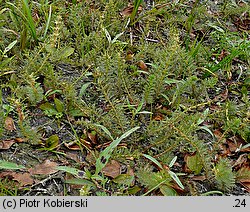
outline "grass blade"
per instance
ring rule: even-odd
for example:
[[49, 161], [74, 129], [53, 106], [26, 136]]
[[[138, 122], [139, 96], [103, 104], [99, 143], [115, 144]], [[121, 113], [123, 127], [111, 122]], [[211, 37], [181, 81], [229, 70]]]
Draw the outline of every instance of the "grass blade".
[[163, 169], [162, 165], [154, 158], [152, 156], [145, 154], [142, 155], [145, 157], [155, 164], [160, 168]]
[[85, 179], [74, 178], [72, 179], [66, 180], [65, 183], [69, 184], [82, 185], [86, 185], [93, 186], [94, 188], [95, 184], [90, 181]]
[[114, 142], [114, 139], [111, 134], [109, 130], [105, 127], [103, 125], [95, 124], [95, 126], [99, 127], [111, 138]]
[[134, 7], [132, 13], [130, 17], [131, 21], [132, 24], [138, 11], [139, 7], [142, 2], [142, 0], [134, 0]]
[[135, 127], [131, 129], [123, 134], [118, 140], [120, 140], [120, 141], [124, 139], [130, 135], [132, 133], [139, 129], [141, 127]]
[[171, 161], [169, 164], [170, 169], [172, 166], [173, 166], [177, 159], [177, 156], [175, 156]]
[[18, 165], [14, 163], [2, 160], [0, 160], [0, 169], [13, 169], [11, 170], [15, 169], [13, 170], [18, 169], [24, 169], [25, 167], [21, 165]]
[[[96, 161], [96, 170], [95, 175], [99, 175], [97, 174], [105, 167], [108, 162], [109, 158], [110, 158], [113, 151], [123, 139], [127, 137], [132, 133], [141, 127], [135, 127], [126, 132], [119, 138], [118, 138], [115, 140], [107, 147], [102, 151]], [[112, 137], [110, 133], [104, 126], [100, 125], [97, 125], [95, 126], [99, 126], [107, 131], [106, 133], [108, 134]]]
[[49, 15], [47, 20], [45, 29], [43, 37], [44, 40], [47, 34], [51, 19], [52, 9], [51, 4], [49, 10]]
[[16, 40], [12, 42], [4, 49], [3, 54], [4, 55], [14, 47], [17, 42], [17, 40]]
[[172, 178], [179, 186], [180, 188], [184, 189], [184, 187], [177, 175], [173, 172], [172, 171], [168, 171], [169, 174]]
[[38, 37], [37, 39], [35, 24], [33, 20], [30, 8], [27, 0], [22, 0], [23, 4], [23, 8], [25, 13], [27, 17], [27, 24], [30, 30], [32, 36], [36, 43], [38, 42]]
[[85, 172], [81, 170], [74, 168], [66, 166], [57, 166], [56, 169], [60, 171], [64, 171], [73, 175], [83, 178], [85, 177]]

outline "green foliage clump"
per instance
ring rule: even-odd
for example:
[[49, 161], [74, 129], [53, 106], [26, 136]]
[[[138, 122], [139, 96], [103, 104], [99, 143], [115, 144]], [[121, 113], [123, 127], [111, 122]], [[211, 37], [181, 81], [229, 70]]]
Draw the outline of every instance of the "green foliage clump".
[[[183, 167], [189, 169], [181, 179], [185, 186], [190, 183], [189, 178], [192, 174], [204, 176], [211, 188], [215, 184], [219, 190], [228, 191], [234, 186], [235, 179], [230, 163], [234, 158], [222, 159], [216, 164], [213, 159], [224, 141], [233, 136], [246, 145], [250, 139], [249, 116], [249, 49], [248, 32], [236, 29], [245, 21], [235, 21], [237, 17], [244, 18], [250, 6], [224, 1], [214, 5], [208, 1], [204, 2], [196, 1], [191, 6], [191, 1], [176, 1], [172, 4], [159, 0], [157, 4], [146, 7], [146, 3], [140, 0], [135, 1], [131, 14], [122, 14], [129, 8], [126, 1], [57, 1], [31, 2], [23, 0], [3, 3], [3, 8], [0, 12], [0, 29], [3, 34], [0, 41], [0, 89], [8, 89], [0, 101], [0, 137], [8, 137], [10, 133], [4, 128], [5, 117], [10, 114], [18, 125], [12, 135], [21, 137], [33, 144], [39, 145], [45, 140], [45, 151], [54, 151], [64, 156], [65, 144], [71, 142], [78, 145], [82, 154], [92, 155], [94, 161], [86, 165], [87, 176], [80, 191], [81, 195], [139, 194], [177, 195], [177, 190], [173, 189], [173, 183], [178, 182], [179, 173], [175, 174], [166, 168], [172, 158], [178, 158], [177, 166], [172, 165], [173, 171], [183, 172]], [[101, 172], [110, 159], [118, 161], [123, 169], [130, 167], [131, 173], [123, 171], [116, 179], [111, 179]], [[148, 161], [140, 159], [142, 154], [147, 154], [151, 161], [159, 161], [157, 170], [148, 165]], [[40, 127], [34, 126], [36, 114], [39, 118]], [[138, 129], [130, 137], [123, 136], [134, 129]], [[222, 134], [218, 139], [214, 133]], [[213, 9], [206, 11], [206, 5]]]
[[15, 183], [14, 181], [10, 181], [10, 180], [6, 178], [4, 179], [0, 179], [0, 196], [17, 196], [18, 192], [18, 188]]
[[27, 141], [34, 145], [40, 144], [41, 142], [41, 135], [37, 130], [36, 128], [30, 126], [30, 123], [27, 121], [19, 121], [18, 126], [19, 124], [20, 131], [20, 135], [26, 139], [27, 139]]
[[28, 86], [30, 85], [25, 86], [21, 86], [19, 91], [17, 90], [19, 97], [22, 97], [27, 98], [28, 102], [33, 106], [42, 101], [43, 99], [43, 89], [41, 88], [39, 83], [37, 83], [33, 86]]
[[229, 191], [234, 187], [235, 183], [235, 174], [233, 173], [231, 165], [229, 160], [225, 159], [221, 158], [217, 164], [216, 164], [214, 168], [214, 172], [215, 180], [217, 188], [223, 191]]
[[152, 191], [156, 189], [160, 189], [161, 193], [164, 195], [170, 196], [174, 196], [177, 195], [177, 194], [173, 188], [171, 188], [171, 184], [172, 179], [170, 175], [164, 170], [163, 170], [156, 172], [151, 171], [153, 170], [147, 169], [139, 169], [137, 175], [141, 184], [143, 184], [149, 190], [147, 191]]

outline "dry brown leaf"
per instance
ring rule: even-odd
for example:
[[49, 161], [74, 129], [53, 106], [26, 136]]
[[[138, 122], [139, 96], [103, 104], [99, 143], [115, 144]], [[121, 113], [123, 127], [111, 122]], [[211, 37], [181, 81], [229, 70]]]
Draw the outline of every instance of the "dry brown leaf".
[[75, 143], [77, 142], [72, 142], [68, 143], [64, 143], [64, 144], [68, 149], [73, 150], [81, 150], [80, 146], [77, 144]]
[[250, 169], [249, 164], [246, 163], [245, 165], [240, 168], [237, 172], [237, 179], [242, 182], [250, 182], [250, 177], [249, 172], [250, 174]]
[[250, 182], [240, 182], [244, 188], [245, 188], [248, 193], [250, 193]]
[[123, 9], [120, 13], [123, 17], [130, 16], [132, 13], [134, 7], [131, 5], [129, 5], [129, 6]]
[[40, 18], [39, 15], [38, 9], [34, 9], [33, 14], [32, 12], [32, 17], [34, 21], [34, 22], [38, 22]]
[[234, 22], [235, 26], [239, 29], [237, 30], [244, 31], [250, 30], [250, 17], [247, 15], [246, 14], [244, 18], [244, 16], [242, 17], [236, 17], [234, 18]]
[[227, 144], [229, 149], [231, 153], [236, 153], [238, 151], [247, 153], [250, 152], [250, 147], [241, 149], [240, 147], [245, 145], [246, 144], [244, 140], [242, 138], [235, 136], [232, 137], [226, 140], [226, 144]]
[[154, 120], [159, 121], [160, 121], [164, 119], [164, 115], [162, 114], [157, 114], [153, 117]]
[[31, 175], [41, 174], [45, 175], [52, 174], [58, 171], [55, 169], [58, 165], [58, 164], [47, 159], [48, 160], [46, 160], [41, 164], [36, 165], [34, 168], [30, 168], [29, 171]]
[[213, 104], [210, 106], [210, 110], [213, 111], [218, 111], [222, 108], [221, 107], [220, 105]]
[[114, 178], [121, 174], [121, 168], [120, 163], [114, 160], [111, 160], [102, 170], [103, 174], [106, 176], [108, 176]]
[[239, 181], [242, 183], [250, 183], [250, 179], [240, 179]]
[[223, 135], [223, 134], [220, 129], [217, 129], [213, 131], [214, 136], [219, 140], [221, 140]]
[[5, 149], [5, 150], [10, 148], [15, 142], [15, 140], [13, 139], [9, 140], [0, 141], [0, 149]]
[[26, 172], [24, 173], [12, 171], [5, 171], [0, 173], [0, 178], [8, 177], [9, 178], [18, 182], [20, 187], [24, 186], [31, 185], [35, 182], [34, 181], [31, 177], [29, 173]]
[[247, 154], [243, 154], [239, 156], [237, 160], [236, 160], [232, 166], [232, 167], [236, 168], [234, 167], [240, 167], [245, 165], [243, 164], [246, 164], [248, 159], [248, 155]]
[[148, 68], [146, 64], [141, 60], [137, 62], [138, 67], [142, 70], [144, 71], [148, 71]]
[[72, 153], [67, 151], [65, 154], [66, 154], [66, 157], [70, 159], [76, 161], [74, 162], [80, 163], [81, 162], [78, 154], [75, 154], [78, 152]]
[[15, 143], [21, 143], [25, 141], [25, 139], [21, 138], [15, 138], [13, 139], [0, 141], [0, 149], [8, 149]]
[[227, 142], [230, 152], [235, 152], [238, 148], [239, 147], [237, 143], [238, 142], [235, 142], [229, 139], [227, 139]]
[[22, 186], [32, 185], [34, 182], [34, 180], [32, 179], [30, 174], [26, 172], [27, 173], [16, 173], [13, 175], [15, 180], [19, 182], [21, 185]]
[[250, 147], [246, 147], [248, 148], [244, 148], [240, 149], [240, 152], [249, 153], [250, 153]]
[[23, 111], [21, 107], [22, 106], [18, 106], [16, 109], [18, 114], [19, 120], [19, 121], [23, 121], [25, 118]]
[[12, 132], [13, 131], [17, 130], [16, 129], [14, 122], [14, 120], [10, 117], [6, 117], [5, 122], [5, 129]]
[[14, 138], [15, 142], [20, 143], [25, 142], [27, 140], [23, 138], [15, 138], [15, 140]]
[[222, 93], [214, 97], [213, 101], [216, 102], [220, 101], [221, 102], [225, 101], [228, 97], [228, 91], [226, 88]]
[[97, 144], [97, 134], [96, 133], [92, 131], [93, 132], [87, 132], [87, 135], [90, 140], [93, 144]]
[[237, 172], [237, 180], [250, 194], [250, 169], [249, 162], [245, 162], [245, 163]]
[[185, 191], [176, 184], [174, 184], [170, 186], [179, 194], [181, 194]]
[[220, 144], [219, 146], [221, 150], [219, 155], [222, 156], [231, 156], [235, 154], [233, 153], [232, 153], [228, 147], [228, 145], [224, 144]]
[[223, 49], [218, 57], [219, 61], [220, 61], [226, 57], [226, 56], [230, 53], [228, 52], [224, 49]]
[[1, 171], [0, 173], [0, 177], [1, 179], [5, 177], [10, 177], [8, 178], [13, 179], [13, 174], [12, 176], [13, 172], [14, 171]]
[[[132, 14], [134, 6], [131, 4], [130, 4], [119, 13], [124, 17], [130, 16]], [[138, 13], [141, 13], [142, 9], [143, 9], [142, 6], [139, 6], [138, 11]]]
[[207, 179], [206, 176], [194, 176], [190, 178], [193, 180], [196, 181], [203, 181]]
[[95, 145], [95, 144], [92, 143], [92, 142], [85, 139], [80, 138], [80, 142], [82, 143], [84, 147], [86, 147], [90, 149], [93, 149]]
[[[127, 168], [127, 174], [129, 174], [129, 175], [134, 177], [135, 176], [133, 168], [132, 169], [129, 165]], [[131, 186], [134, 186], [135, 184], [135, 178], [134, 178], [131, 184]]]

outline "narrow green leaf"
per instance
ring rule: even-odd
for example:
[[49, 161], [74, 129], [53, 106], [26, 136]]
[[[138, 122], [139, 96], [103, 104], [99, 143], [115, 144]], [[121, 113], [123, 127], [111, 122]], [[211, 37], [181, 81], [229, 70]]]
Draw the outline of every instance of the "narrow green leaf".
[[138, 106], [136, 110], [136, 114], [140, 112], [143, 106], [144, 102], [143, 98], [142, 100]]
[[250, 148], [250, 143], [247, 144], [240, 147], [240, 150], [247, 149], [249, 146]]
[[164, 184], [159, 187], [161, 192], [164, 196], [178, 196], [177, 192], [172, 188]]
[[50, 116], [54, 116], [58, 114], [59, 112], [55, 109], [53, 105], [48, 102], [45, 103], [41, 105], [40, 106], [39, 108], [43, 110], [46, 115]]
[[14, 47], [17, 42], [17, 40], [15, 40], [12, 42], [5, 48], [3, 53], [4, 55]]
[[132, 23], [130, 24], [133, 24], [133, 22], [138, 11], [139, 7], [142, 2], [142, 0], [135, 0], [134, 3], [133, 11], [132, 12], [130, 16], [131, 21]]
[[117, 147], [120, 142], [127, 137], [132, 133], [136, 131], [136, 130], [140, 128], [141, 127], [135, 127], [131, 129], [124, 133], [123, 135], [112, 142], [103, 152], [105, 152], [106, 149], [107, 154], [108, 153], [111, 151], [113, 151], [114, 148]]
[[114, 139], [111, 134], [109, 130], [105, 127], [103, 125], [95, 124], [95, 126], [100, 127], [113, 141]]
[[172, 166], [173, 166], [177, 159], [177, 156], [175, 156], [171, 161], [169, 164], [170, 169]]
[[210, 23], [207, 24], [207, 25], [221, 33], [224, 33], [225, 32], [224, 29], [223, 29], [220, 27], [216, 25], [214, 25], [214, 24], [210, 22]]
[[210, 129], [206, 126], [200, 126], [199, 129], [207, 131], [212, 137], [213, 139], [214, 137], [214, 135]]
[[174, 181], [178, 184], [180, 188], [184, 189], [184, 186], [183, 185], [176, 174], [173, 172], [172, 171], [168, 171], [168, 172]]
[[50, 150], [52, 150], [56, 148], [59, 144], [59, 137], [56, 135], [51, 135], [46, 141], [46, 147]]
[[[141, 127], [134, 127], [126, 132], [119, 138], [118, 138], [115, 140], [107, 147], [102, 151], [96, 161], [96, 170], [95, 175], [99, 175], [97, 174], [105, 167], [108, 162], [109, 158], [110, 158], [113, 151], [118, 145], [122, 140], [129, 136], [129, 135]], [[113, 138], [110, 133], [104, 126], [100, 125], [95, 125], [100, 127], [112, 138]]]
[[24, 166], [15, 164], [15, 163], [2, 160], [0, 160], [0, 169], [24, 169], [25, 167]]
[[44, 40], [47, 34], [51, 19], [52, 9], [51, 4], [49, 10], [49, 15], [47, 20], [46, 23], [45, 31], [44, 32], [43, 38]]
[[133, 186], [135, 187], [128, 188], [127, 192], [128, 190], [128, 194], [133, 195], [134, 195], [142, 189], [138, 186]]
[[174, 84], [182, 83], [184, 82], [179, 80], [173, 79], [167, 79], [166, 78], [165, 83], [169, 85]]
[[120, 141], [124, 139], [130, 135], [132, 133], [139, 129], [141, 127], [136, 126], [138, 127], [135, 127], [129, 130], [122, 135], [118, 140], [120, 140]]
[[[16, 56], [12, 56], [12, 57], [4, 59], [5, 60], [1, 61], [0, 66], [0, 68], [4, 67], [8, 65], [9, 62], [10, 64], [11, 60]], [[9, 73], [10, 72], [6, 72], [0, 75], [1, 76], [5, 75], [5, 73]], [[14, 72], [15, 72], [15, 71], [14, 70]]]
[[0, 10], [0, 15], [4, 13], [4, 12], [8, 10], [8, 8], [4, 8]]
[[148, 191], [141, 196], [146, 196], [154, 190], [158, 188], [162, 185], [168, 181], [168, 179], [166, 179], [160, 182], [155, 186]]
[[60, 113], [64, 112], [64, 106], [63, 102], [56, 98], [55, 97], [54, 101], [56, 108], [56, 110]]
[[142, 111], [137, 114], [154, 114], [152, 112], [146, 111]]
[[217, 195], [218, 195], [218, 194], [223, 196], [225, 194], [223, 192], [219, 191], [208, 191], [210, 192], [206, 192], [202, 194], [200, 195], [202, 196], [204, 196], [215, 195], [213, 194]]
[[207, 108], [203, 113], [202, 117], [198, 119], [197, 124], [198, 125], [199, 125], [204, 122], [209, 112], [209, 108]]
[[145, 157], [155, 164], [160, 168], [163, 169], [162, 165], [154, 158], [152, 156], [145, 154], [142, 155]]
[[95, 187], [95, 184], [94, 183], [90, 181], [85, 179], [74, 178], [72, 179], [67, 180], [64, 182], [68, 184], [83, 185], [87, 185]]
[[161, 94], [161, 96], [163, 96], [168, 102], [169, 104], [171, 102], [169, 98], [167, 98], [169, 97], [164, 94]]
[[62, 90], [50, 90], [52, 89], [48, 90], [45, 94], [46, 97], [50, 96], [56, 93], [62, 94]]
[[58, 56], [56, 57], [58, 60], [67, 58], [68, 57], [72, 54], [73, 54], [75, 49], [71, 47], [65, 47], [65, 48], [58, 50]]
[[64, 171], [71, 174], [76, 176], [80, 178], [84, 178], [85, 176], [85, 172], [81, 170], [75, 168], [64, 166], [59, 166], [55, 168], [58, 170], [63, 171]]
[[107, 39], [110, 44], [111, 42], [111, 37], [108, 31], [106, 31], [108, 30], [104, 28], [104, 31]]
[[124, 32], [117, 34], [111, 42], [111, 43], [115, 43], [120, 36], [124, 34]]
[[203, 167], [200, 156], [198, 155], [200, 154], [194, 154], [196, 155], [187, 156], [186, 163], [188, 168], [196, 174], [200, 174], [201, 171]]
[[28, 2], [28, 0], [22, 0], [23, 4], [23, 8], [25, 12], [27, 19], [28, 22], [27, 23], [30, 30], [32, 36], [35, 41], [37, 42], [38, 40], [36, 33], [35, 23], [34, 22], [30, 8]]
[[121, 185], [121, 184], [125, 185], [129, 185], [127, 186], [131, 185], [134, 179], [134, 176], [132, 176], [128, 174], [122, 174], [118, 175], [115, 179], [114, 177], [113, 181], [114, 182]]
[[86, 90], [91, 83], [92, 82], [88, 82], [84, 84], [83, 84], [81, 88], [79, 93], [79, 97], [81, 97], [85, 94]]

